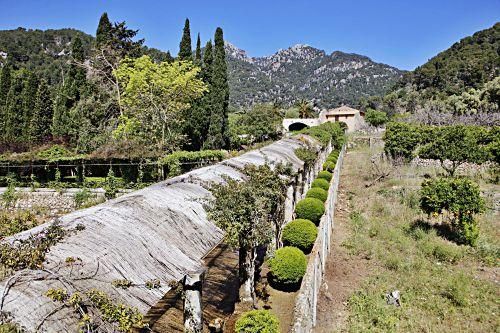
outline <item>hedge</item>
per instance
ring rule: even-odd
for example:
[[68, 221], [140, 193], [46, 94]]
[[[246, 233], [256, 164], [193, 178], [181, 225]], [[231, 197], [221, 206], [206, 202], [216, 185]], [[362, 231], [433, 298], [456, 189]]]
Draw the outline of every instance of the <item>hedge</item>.
[[321, 178], [317, 178], [312, 182], [311, 187], [314, 188], [318, 187], [323, 189], [327, 191], [329, 189], [330, 185], [330, 183], [326, 180]]
[[279, 333], [279, 321], [276, 316], [267, 310], [253, 310], [244, 313], [236, 322], [235, 329], [237, 333]]
[[322, 202], [326, 202], [328, 196], [328, 192], [321, 188], [317, 187], [313, 188], [311, 188], [306, 194], [306, 198], [315, 198], [322, 201]]
[[335, 168], [336, 164], [336, 163], [328, 161], [326, 161], [323, 165], [323, 170], [331, 172], [333, 172]]
[[305, 219], [297, 219], [287, 224], [283, 230], [282, 239], [284, 245], [296, 247], [307, 253], [312, 249], [318, 233], [317, 229], [313, 222]]
[[333, 176], [329, 171], [320, 171], [318, 174], [317, 178], [319, 178], [327, 180], [329, 182], [330, 182]]
[[300, 200], [297, 204], [295, 208], [296, 217], [299, 219], [307, 219], [311, 221], [317, 225], [319, 224], [321, 218], [325, 211], [324, 203], [317, 199], [313, 198], [307, 198]]
[[302, 278], [306, 272], [307, 264], [307, 259], [305, 254], [299, 249], [295, 247], [288, 246], [277, 250], [274, 257], [269, 260], [270, 273], [274, 282], [284, 287], [297, 284]]
[[328, 158], [327, 156], [326, 162], [331, 162], [335, 164], [336, 163], [338, 158], [334, 156], [329, 156]]

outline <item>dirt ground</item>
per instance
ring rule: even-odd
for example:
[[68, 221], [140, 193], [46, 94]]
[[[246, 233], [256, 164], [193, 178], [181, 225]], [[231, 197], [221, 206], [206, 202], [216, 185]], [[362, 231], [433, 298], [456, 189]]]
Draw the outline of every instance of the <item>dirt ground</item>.
[[341, 332], [346, 326], [346, 322], [348, 314], [347, 309], [347, 301], [353, 290], [356, 290], [360, 284], [370, 273], [372, 268], [368, 265], [368, 260], [348, 254], [346, 249], [340, 245], [349, 235], [348, 227], [350, 208], [348, 204], [349, 189], [355, 181], [359, 181], [359, 175], [352, 166], [353, 159], [349, 157], [356, 153], [347, 153], [344, 162], [341, 174], [338, 200], [336, 206], [334, 231], [332, 237], [331, 251], [328, 258], [323, 282], [318, 300], [317, 317], [317, 322], [313, 333], [324, 333]]

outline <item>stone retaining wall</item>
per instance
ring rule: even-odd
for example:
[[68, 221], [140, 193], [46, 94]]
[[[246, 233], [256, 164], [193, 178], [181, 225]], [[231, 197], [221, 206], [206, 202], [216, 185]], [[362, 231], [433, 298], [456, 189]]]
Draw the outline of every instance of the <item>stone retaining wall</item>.
[[302, 333], [311, 332], [316, 322], [316, 306], [328, 255], [330, 250], [330, 242], [334, 224], [334, 215], [339, 183], [340, 173], [346, 148], [344, 145], [339, 156], [336, 166], [334, 170], [327, 201], [325, 213], [320, 222], [318, 229], [318, 236], [308, 259], [308, 264], [306, 273], [302, 280], [301, 287], [296, 298], [293, 320], [291, 333]]

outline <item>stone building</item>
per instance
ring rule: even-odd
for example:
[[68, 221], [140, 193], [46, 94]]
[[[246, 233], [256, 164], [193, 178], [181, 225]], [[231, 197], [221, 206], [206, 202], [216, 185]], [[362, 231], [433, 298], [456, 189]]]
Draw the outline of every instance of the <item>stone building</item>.
[[342, 106], [334, 109], [326, 109], [322, 110], [317, 118], [312, 118], [302, 119], [298, 118], [290, 119], [288, 118], [283, 120], [283, 126], [286, 131], [293, 131], [300, 130], [307, 127], [316, 126], [326, 122], [343, 122], [347, 124], [348, 132], [352, 132], [361, 128], [364, 124], [364, 112], [347, 106]]

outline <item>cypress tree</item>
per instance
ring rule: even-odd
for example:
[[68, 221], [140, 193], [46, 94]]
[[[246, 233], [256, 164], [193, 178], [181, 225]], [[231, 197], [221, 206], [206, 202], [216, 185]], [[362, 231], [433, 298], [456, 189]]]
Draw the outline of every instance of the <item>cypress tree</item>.
[[228, 116], [229, 94], [229, 89], [227, 75], [227, 66], [225, 56], [223, 33], [222, 29], [220, 27], [216, 29], [215, 38], [212, 78], [212, 82], [211, 86], [213, 94], [212, 95], [212, 107], [207, 140], [205, 143], [205, 149], [221, 149], [229, 146]]
[[196, 47], [195, 56], [194, 62], [196, 66], [201, 66], [202, 62], [201, 44], [200, 35], [198, 32]]
[[167, 51], [166, 55], [165, 56], [165, 61], [169, 63], [171, 63], [175, 60], [174, 59], [171, 55], [170, 51]]
[[12, 79], [9, 91], [7, 95], [6, 104], [6, 113], [4, 130], [3, 135], [3, 141], [10, 143], [19, 143], [22, 136], [23, 117], [24, 113], [23, 106], [23, 91], [25, 83], [24, 82], [25, 77], [24, 73], [21, 73]]
[[190, 32], [190, 26], [189, 19], [186, 18], [185, 25], [183, 31], [183, 35], [180, 44], [180, 50], [178, 56], [179, 60], [192, 60], [192, 48]]
[[6, 65], [2, 68], [0, 79], [0, 138], [3, 139], [5, 131], [5, 127], [7, 122], [7, 96], [9, 92], [11, 84], [11, 71], [10, 66]]
[[24, 83], [22, 98], [22, 106], [23, 110], [22, 119], [22, 131], [21, 135], [24, 142], [29, 142], [30, 136], [29, 130], [32, 116], [36, 101], [36, 97], [38, 89], [39, 82], [37, 77], [33, 72], [29, 72], [26, 79]]
[[86, 77], [85, 70], [80, 66], [84, 61], [84, 52], [81, 39], [77, 36], [73, 41], [71, 46], [72, 48], [72, 53], [71, 53], [73, 61], [70, 68], [69, 74], [70, 78], [76, 81], [76, 86], [81, 87], [85, 85]]
[[106, 12], [104, 12], [101, 16], [99, 22], [96, 33], [96, 46], [100, 46], [106, 43], [110, 40], [112, 32], [112, 25], [110, 21]]
[[50, 137], [51, 131], [51, 126], [53, 118], [53, 102], [51, 98], [49, 89], [46, 81], [42, 80], [38, 88], [36, 96], [36, 100], [32, 118], [31, 117], [30, 130], [30, 137], [32, 141], [37, 143], [42, 142]]

